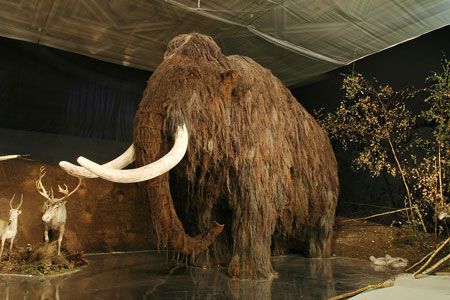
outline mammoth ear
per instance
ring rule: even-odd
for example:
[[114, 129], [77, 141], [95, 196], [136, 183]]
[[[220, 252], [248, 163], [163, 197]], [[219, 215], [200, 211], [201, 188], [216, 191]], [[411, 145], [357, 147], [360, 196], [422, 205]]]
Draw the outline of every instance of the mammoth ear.
[[230, 96], [237, 85], [238, 79], [238, 75], [236, 71], [232, 70], [228, 70], [220, 74], [221, 79], [220, 88], [220, 89], [225, 96]]

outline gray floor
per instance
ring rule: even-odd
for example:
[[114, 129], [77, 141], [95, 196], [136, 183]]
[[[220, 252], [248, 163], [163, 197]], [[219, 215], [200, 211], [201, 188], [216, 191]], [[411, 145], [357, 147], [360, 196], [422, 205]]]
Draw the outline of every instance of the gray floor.
[[390, 270], [375, 271], [367, 261], [344, 258], [318, 259], [307, 259], [292, 255], [273, 258], [274, 267], [279, 273], [278, 279], [255, 281], [248, 280], [240, 281], [230, 279], [220, 270], [206, 270], [181, 266], [170, 269], [163, 255], [153, 252], [140, 253], [114, 254], [88, 256], [89, 265], [75, 273], [49, 278], [35, 278], [0, 276], [0, 299], [234, 299], [322, 299], [369, 284], [381, 282], [391, 276]]
[[446, 275], [432, 275], [419, 278], [415, 278], [410, 274], [403, 274], [396, 277], [393, 287], [371, 290], [351, 298], [353, 300], [377, 300], [382, 299], [386, 300], [390, 299], [401, 300], [424, 300], [422, 299], [431, 300], [450, 300], [450, 276]]

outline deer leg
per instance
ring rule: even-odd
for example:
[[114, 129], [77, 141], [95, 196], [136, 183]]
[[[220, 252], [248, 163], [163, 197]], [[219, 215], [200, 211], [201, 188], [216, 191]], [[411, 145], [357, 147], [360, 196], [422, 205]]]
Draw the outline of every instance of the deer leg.
[[65, 225], [61, 225], [60, 229], [59, 229], [58, 246], [58, 255], [60, 255], [61, 250], [61, 246], [64, 233], [65, 229]]
[[50, 242], [49, 241], [49, 237], [48, 234], [49, 226], [46, 224], [44, 224], [44, 238], [46, 243]]
[[60, 300], [59, 288], [59, 284], [57, 284], [55, 294], [55, 300]]
[[6, 238], [3, 238], [2, 236], [1, 242], [0, 257], [0, 262], [1, 260], [1, 259], [3, 251], [4, 245]]
[[15, 237], [14, 235], [10, 240], [10, 251], [12, 251], [14, 241]]

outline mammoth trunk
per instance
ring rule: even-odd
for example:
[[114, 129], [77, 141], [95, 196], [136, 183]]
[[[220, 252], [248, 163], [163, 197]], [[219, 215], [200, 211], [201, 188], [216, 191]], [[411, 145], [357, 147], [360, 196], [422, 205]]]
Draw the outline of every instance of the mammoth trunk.
[[150, 205], [154, 229], [158, 236], [158, 243], [166, 247], [168, 242], [172, 248], [186, 255], [191, 254], [195, 255], [207, 249], [212, 242], [216, 239], [217, 235], [222, 232], [223, 226], [216, 223], [210, 230], [205, 233], [193, 237], [185, 233], [184, 227], [179, 219], [175, 210], [172, 198], [170, 194], [168, 175], [166, 174], [147, 183], [146, 192], [151, 202]]
[[[205, 233], [193, 237], [186, 234], [183, 226], [177, 215], [170, 192], [169, 181], [169, 176], [167, 173], [145, 183], [145, 191], [150, 202], [151, 214], [154, 228], [158, 238], [158, 242], [160, 246], [166, 247], [170, 245], [174, 250], [182, 252], [184, 254], [197, 254], [207, 249], [209, 245], [213, 242], [223, 229], [222, 225], [216, 224]], [[135, 136], [136, 157], [138, 165], [144, 165], [156, 160], [163, 156], [167, 151], [170, 145], [164, 139], [162, 132], [162, 122], [155, 124], [149, 124], [148, 117], [143, 124], [139, 122], [140, 118], [136, 117]]]

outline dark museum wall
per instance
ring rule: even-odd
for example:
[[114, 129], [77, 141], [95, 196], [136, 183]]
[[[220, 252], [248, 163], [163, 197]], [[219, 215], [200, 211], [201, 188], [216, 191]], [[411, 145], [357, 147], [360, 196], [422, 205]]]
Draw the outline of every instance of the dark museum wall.
[[362, 59], [351, 65], [345, 66], [322, 75], [313, 83], [298, 87], [291, 87], [291, 90], [294, 95], [305, 107], [308, 111], [312, 112], [323, 107], [327, 112], [336, 109], [342, 96], [341, 88], [343, 75], [352, 72], [352, 69], [368, 78], [375, 78], [381, 83], [388, 83], [396, 89], [412, 86], [419, 88], [425, 87], [425, 79], [434, 71], [439, 71], [441, 68], [441, 61], [445, 54], [448, 59], [450, 56], [450, 25], [440, 29], [403, 43]]
[[[0, 38], [0, 153], [29, 153], [34, 160], [50, 163], [55, 163], [63, 159], [75, 161], [76, 157], [81, 154], [100, 162], [107, 161], [126, 148], [131, 140], [132, 128], [132, 120], [148, 78], [151, 73], [95, 60], [87, 57], [20, 41]], [[423, 87], [425, 78], [434, 70], [439, 70], [443, 52], [450, 56], [450, 26], [446, 27], [365, 58], [352, 65], [341, 68], [323, 75], [314, 82], [291, 88], [292, 92], [309, 112], [324, 107], [328, 112], [336, 108], [341, 98], [341, 89], [342, 73], [349, 73], [353, 68], [368, 77], [376, 77], [378, 81], [388, 83], [397, 88], [413, 85], [417, 87]], [[341, 209], [348, 208], [362, 212], [361, 201], [368, 207], [381, 206], [401, 206], [403, 200], [399, 198], [396, 184], [388, 178], [369, 179], [354, 173], [350, 169], [350, 156], [336, 147], [336, 151], [340, 165], [341, 189]], [[357, 206], [351, 206], [355, 201]]]
[[145, 71], [120, 66], [96, 60], [83, 56], [25, 42], [0, 37], [0, 153], [28, 153], [33, 159], [54, 163], [64, 158], [74, 160], [81, 152], [100, 161], [107, 160], [126, 148], [131, 140], [133, 117], [150, 73]]
[[0, 113], [0, 127], [4, 128], [97, 138], [119, 141], [129, 141], [131, 137], [132, 121], [135, 108], [139, 101], [150, 73], [143, 71], [112, 64], [51, 48], [9, 39], [0, 38], [0, 102], [2, 106]]

